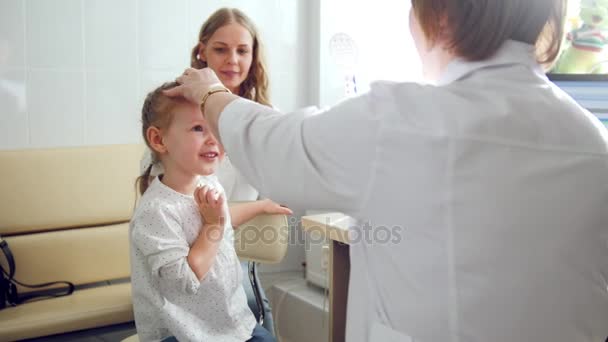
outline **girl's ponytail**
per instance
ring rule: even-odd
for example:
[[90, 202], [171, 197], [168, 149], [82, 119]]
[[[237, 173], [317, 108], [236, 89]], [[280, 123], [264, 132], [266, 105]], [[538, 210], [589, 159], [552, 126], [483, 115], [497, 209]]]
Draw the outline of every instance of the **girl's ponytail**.
[[151, 163], [146, 169], [143, 175], [139, 176], [136, 180], [136, 189], [137, 187], [141, 196], [146, 191], [150, 184], [150, 176], [153, 163]]

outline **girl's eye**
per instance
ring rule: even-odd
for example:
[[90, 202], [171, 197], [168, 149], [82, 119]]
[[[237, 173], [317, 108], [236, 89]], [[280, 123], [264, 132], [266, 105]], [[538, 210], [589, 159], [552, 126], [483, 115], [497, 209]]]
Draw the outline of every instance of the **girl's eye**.
[[241, 55], [245, 55], [249, 53], [249, 50], [240, 50], [237, 52]]
[[224, 48], [214, 48], [214, 51], [218, 53], [220, 53], [224, 52]]
[[197, 125], [193, 127], [192, 130], [198, 132], [203, 132], [204, 130], [203, 126], [201, 125]]

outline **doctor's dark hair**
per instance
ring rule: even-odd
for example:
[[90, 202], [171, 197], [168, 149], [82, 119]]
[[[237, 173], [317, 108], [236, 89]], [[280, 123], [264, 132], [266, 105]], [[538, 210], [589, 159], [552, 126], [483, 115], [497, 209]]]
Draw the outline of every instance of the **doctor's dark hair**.
[[153, 156], [151, 164], [147, 166], [143, 174], [137, 178], [136, 185], [141, 196], [148, 187], [150, 182], [150, 175], [153, 163], [158, 162], [158, 158], [150, 143], [147, 138], [147, 132], [148, 128], [153, 126], [164, 130], [170, 126], [173, 116], [173, 111], [177, 106], [186, 102], [186, 100], [180, 97], [170, 97], [164, 94], [163, 91], [179, 85], [175, 82], [169, 82], [162, 85], [151, 92], [147, 95], [143, 105], [141, 114], [142, 132], [143, 139], [150, 150]]
[[[414, 12], [427, 38], [431, 43], [435, 43], [442, 36], [447, 33], [448, 47], [457, 56], [470, 61], [483, 60], [492, 57], [506, 40], [513, 40], [531, 44], [536, 46], [536, 54], [538, 62], [547, 66], [554, 62], [558, 56], [562, 42], [566, 1], [562, 0], [411, 0]], [[442, 24], [448, 27], [442, 32]]]
[[253, 38], [252, 55], [252, 63], [247, 77], [239, 87], [239, 92], [237, 95], [264, 105], [271, 106], [269, 98], [269, 81], [262, 43], [260, 40], [258, 31], [252, 20], [241, 11], [235, 8], [221, 8], [212, 14], [203, 24], [200, 30], [197, 43], [193, 48], [191, 54], [191, 67], [198, 69], [207, 68], [207, 63], [200, 59], [199, 55], [201, 44], [206, 45], [213, 34], [222, 27], [233, 23], [237, 23], [247, 29]]

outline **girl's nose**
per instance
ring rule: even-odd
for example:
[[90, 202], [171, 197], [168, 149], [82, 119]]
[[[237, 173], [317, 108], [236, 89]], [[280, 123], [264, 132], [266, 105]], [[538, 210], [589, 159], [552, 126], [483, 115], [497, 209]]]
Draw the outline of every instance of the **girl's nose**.
[[216, 145], [218, 143], [216, 138], [212, 135], [210, 134], [206, 140], [205, 143], [207, 145]]
[[228, 63], [233, 64], [237, 64], [238, 58], [237, 52], [235, 51], [233, 52], [231, 52], [228, 57]]

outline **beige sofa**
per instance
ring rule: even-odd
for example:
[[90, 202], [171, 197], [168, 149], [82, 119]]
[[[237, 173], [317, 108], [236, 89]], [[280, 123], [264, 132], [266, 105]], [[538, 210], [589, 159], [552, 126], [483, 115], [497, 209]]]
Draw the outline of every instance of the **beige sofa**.
[[[70, 281], [78, 287], [72, 295], [29, 302], [0, 310], [0, 341], [12, 341], [126, 322], [133, 320], [130, 282], [128, 223], [136, 201], [135, 180], [139, 173], [139, 161], [143, 152], [143, 145], [133, 144], [34, 150], [0, 151], [0, 236], [8, 242], [16, 263], [15, 279], [28, 285], [54, 281]], [[281, 215], [259, 217], [243, 225], [247, 229], [236, 229], [236, 249], [241, 259], [270, 263], [279, 262], [285, 254], [287, 246], [287, 218]], [[263, 233], [282, 239], [256, 239], [255, 226]], [[8, 265], [0, 254], [0, 263], [6, 271]], [[19, 293], [26, 293], [27, 289], [20, 287]]]
[[[11, 341], [131, 321], [133, 317], [130, 296], [129, 270], [128, 222], [136, 200], [134, 181], [138, 175], [139, 160], [143, 152], [142, 145], [111, 145], [107, 146], [13, 151], [0, 151], [0, 234], [8, 243], [16, 261], [16, 279], [29, 285], [53, 281], [69, 281], [80, 287], [87, 283], [89, 288], [77, 290], [70, 296], [34, 301], [0, 310], [0, 341]], [[6, 271], [6, 264], [3, 256], [0, 260]], [[26, 293], [27, 289], [19, 287], [19, 293]]]

